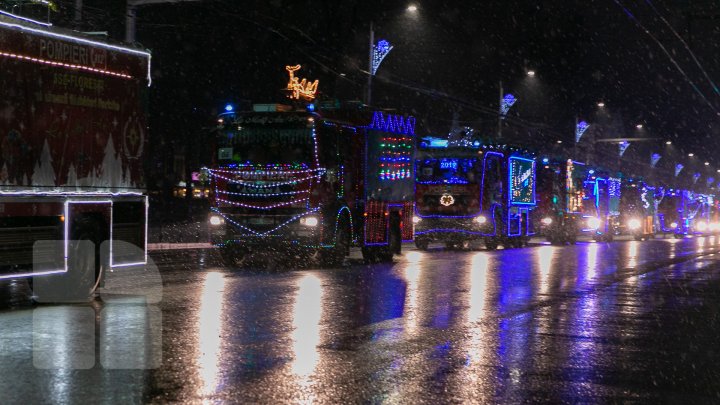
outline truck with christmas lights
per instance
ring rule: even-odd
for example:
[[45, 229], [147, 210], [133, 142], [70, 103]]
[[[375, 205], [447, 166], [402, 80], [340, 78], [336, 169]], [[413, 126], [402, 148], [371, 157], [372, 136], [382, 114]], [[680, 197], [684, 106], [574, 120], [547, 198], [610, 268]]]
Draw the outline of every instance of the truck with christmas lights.
[[505, 248], [526, 246], [534, 231], [530, 218], [535, 205], [535, 181], [536, 163], [534, 157], [526, 151], [505, 145], [482, 145], [473, 143], [458, 149], [450, 148], [443, 152], [430, 152], [435, 149], [426, 145], [426, 151], [420, 154], [416, 162], [416, 212], [413, 218], [415, 240], [419, 248], [426, 248], [431, 241], [441, 241], [453, 246], [464, 245], [475, 239], [483, 240], [486, 248], [492, 251], [501, 245]]
[[620, 232], [632, 236], [636, 241], [645, 240], [654, 238], [659, 229], [656, 213], [661, 198], [660, 189], [646, 183], [641, 179], [628, 178], [626, 182], [623, 182], [623, 189], [621, 201]]
[[147, 199], [142, 168], [147, 137], [144, 96], [150, 83], [150, 54], [145, 50], [108, 43], [25, 18], [5, 13], [0, 16], [0, 84], [3, 96], [0, 100], [0, 244], [0, 279], [31, 278], [37, 286], [40, 277], [43, 285], [61, 284], [66, 287], [65, 296], [87, 297], [97, 287], [106, 269], [146, 262]]
[[463, 144], [459, 144], [441, 138], [428, 137], [421, 139], [415, 158], [415, 191], [414, 240], [418, 249], [426, 250], [430, 243], [443, 243], [448, 248], [467, 248], [475, 241], [490, 237], [485, 225], [487, 217], [481, 213], [480, 192], [482, 173], [482, 152], [479, 141]]
[[545, 157], [538, 175], [539, 199], [535, 220], [539, 222], [540, 231], [552, 244], [574, 244], [580, 235], [587, 235], [596, 240], [611, 241], [616, 231], [619, 212], [621, 178], [610, 175], [606, 170], [591, 167], [571, 159], [553, 159]]
[[369, 111], [358, 105], [298, 108], [279, 104], [255, 104], [252, 111], [227, 111], [219, 116], [216, 162], [205, 170], [213, 187], [213, 202], [209, 218], [212, 241], [220, 250], [227, 262], [236, 263], [251, 252], [272, 251], [316, 257], [325, 264], [340, 265], [353, 244], [360, 246], [367, 261], [390, 260], [401, 248], [401, 242], [412, 240], [413, 187], [414, 183], [413, 157], [415, 146], [415, 118], [382, 111]]

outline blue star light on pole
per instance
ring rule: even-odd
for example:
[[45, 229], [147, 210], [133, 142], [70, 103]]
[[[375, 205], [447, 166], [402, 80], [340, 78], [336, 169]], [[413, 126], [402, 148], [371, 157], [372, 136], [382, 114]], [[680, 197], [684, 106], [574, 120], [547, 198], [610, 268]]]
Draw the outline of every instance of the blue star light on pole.
[[622, 141], [619, 145], [619, 154], [621, 158], [625, 152], [630, 145], [630, 143], [626, 141]]
[[517, 100], [512, 94], [508, 93], [503, 98], [503, 99], [502, 103], [500, 107], [500, 112], [501, 116], [505, 117], [509, 111], [512, 106], [513, 105], [514, 105]]
[[675, 176], [677, 177], [680, 172], [681, 172], [684, 167], [685, 166], [680, 163], [677, 163], [675, 167]]
[[657, 154], [658, 153], [653, 153], [651, 156], [651, 167], [653, 167], [653, 169], [661, 158], [661, 155]]
[[587, 122], [583, 121], [581, 121], [577, 124], [576, 129], [576, 144], [580, 140], [582, 136], [589, 127], [590, 126]]
[[373, 54], [371, 70], [371, 74], [375, 75], [378, 68], [383, 60], [387, 55], [394, 47], [386, 40], [382, 39], [373, 45]]

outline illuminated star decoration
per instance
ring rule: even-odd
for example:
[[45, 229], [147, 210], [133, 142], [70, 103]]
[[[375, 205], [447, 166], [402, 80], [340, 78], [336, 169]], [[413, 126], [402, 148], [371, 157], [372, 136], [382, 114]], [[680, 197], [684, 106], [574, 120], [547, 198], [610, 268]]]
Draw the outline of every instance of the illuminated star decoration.
[[658, 153], [653, 153], [651, 156], [651, 167], [653, 167], [653, 169], [661, 158], [661, 155], [657, 154]]
[[619, 143], [619, 156], [622, 157], [625, 152], [630, 145], [630, 143], [626, 141], [623, 141]]
[[382, 39], [373, 45], [372, 55], [372, 59], [371, 74], [374, 76], [381, 63], [387, 55], [393, 49], [393, 45], [392, 45], [386, 40]]
[[576, 131], [576, 144], [580, 140], [582, 136], [589, 127], [590, 126], [587, 122], [583, 121], [581, 121], [577, 124]]
[[502, 117], [505, 117], [509, 111], [512, 106], [514, 105], [517, 100], [514, 95], [507, 93], [503, 98], [500, 108], [500, 113]]
[[675, 167], [675, 176], [677, 177], [684, 167], [685, 166], [680, 163], [677, 163]]
[[447, 207], [454, 204], [455, 200], [453, 196], [449, 194], [443, 194], [440, 199], [440, 204]]

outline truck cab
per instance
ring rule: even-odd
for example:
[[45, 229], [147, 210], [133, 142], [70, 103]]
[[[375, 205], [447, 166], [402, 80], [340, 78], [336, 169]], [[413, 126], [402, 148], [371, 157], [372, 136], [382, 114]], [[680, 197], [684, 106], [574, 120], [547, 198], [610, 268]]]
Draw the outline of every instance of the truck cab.
[[263, 104], [253, 106], [253, 111], [224, 113], [218, 119], [215, 164], [205, 170], [213, 185], [214, 194], [210, 217], [212, 243], [219, 247], [228, 261], [235, 262], [251, 251], [260, 251], [317, 256], [324, 263], [335, 265], [341, 264], [353, 243], [361, 246], [366, 260], [390, 260], [394, 253], [399, 253], [402, 240], [410, 239], [412, 207], [411, 189], [413, 173], [411, 158], [414, 150], [414, 118], [377, 111], [373, 113], [357, 108], [300, 109], [278, 104]]

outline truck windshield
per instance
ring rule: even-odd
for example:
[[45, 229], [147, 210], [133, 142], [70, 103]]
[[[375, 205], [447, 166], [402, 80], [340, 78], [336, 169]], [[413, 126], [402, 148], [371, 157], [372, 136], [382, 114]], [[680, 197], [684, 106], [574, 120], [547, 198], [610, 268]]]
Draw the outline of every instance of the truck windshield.
[[226, 132], [220, 135], [218, 141], [218, 160], [225, 164], [232, 163], [256, 165], [279, 164], [303, 167], [310, 167], [313, 163], [313, 153], [314, 147], [311, 129], [305, 127], [299, 128], [292, 128], [272, 126], [249, 126], [239, 130]]
[[472, 184], [477, 183], [476, 159], [446, 158], [441, 158], [437, 159], [425, 159], [417, 161], [417, 180], [419, 183], [432, 184], [440, 183], [457, 184]]

